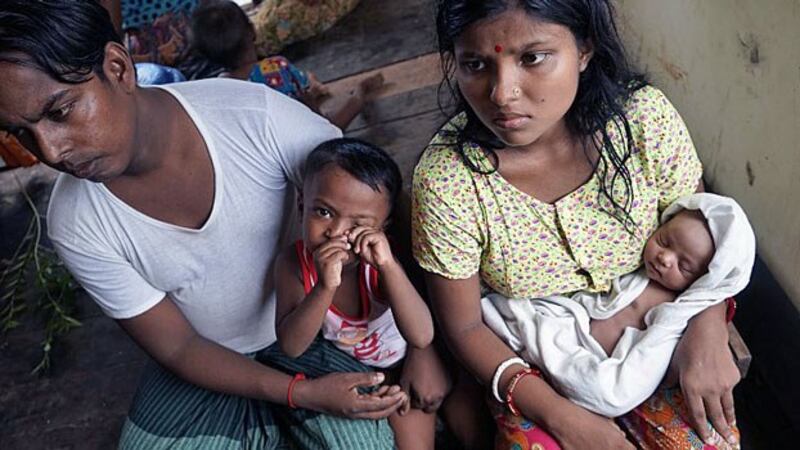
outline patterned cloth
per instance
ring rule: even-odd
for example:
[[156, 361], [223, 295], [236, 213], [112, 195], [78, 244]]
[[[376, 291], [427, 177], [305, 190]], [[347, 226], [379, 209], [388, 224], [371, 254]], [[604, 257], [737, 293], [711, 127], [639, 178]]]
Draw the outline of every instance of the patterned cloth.
[[135, 28], [124, 29], [124, 42], [135, 63], [148, 62], [175, 67], [187, 57], [189, 44], [188, 36], [190, 13], [187, 9], [181, 9], [174, 11], [166, 11], [150, 23], [145, 23]]
[[282, 56], [273, 56], [275, 57], [264, 58], [258, 63], [254, 65], [249, 76], [249, 80], [255, 82], [264, 84], [278, 91], [295, 99], [300, 99], [302, 95], [310, 86], [310, 82], [307, 74], [303, 71], [299, 69]]
[[135, 63], [137, 80], [137, 84], [141, 86], [154, 85], [160, 85], [186, 81], [185, 76], [178, 70], [174, 68], [151, 63]]
[[560, 446], [555, 439], [547, 431], [521, 416], [515, 416], [495, 401], [489, 398], [489, 405], [490, 411], [497, 427], [497, 433], [495, 439], [495, 450], [559, 450]]
[[256, 45], [260, 54], [267, 55], [276, 54], [286, 46], [292, 43], [307, 39], [328, 29], [357, 5], [360, 0], [265, 0], [259, 7], [253, 21], [256, 31]]
[[[207, 450], [282, 449], [381, 450], [394, 448], [393, 434], [387, 420], [352, 420], [320, 414], [312, 411], [290, 408], [261, 401], [213, 392], [185, 382], [153, 363], [146, 371], [123, 427], [119, 450], [200, 449]], [[371, 370], [335, 348], [329, 342], [318, 338], [300, 358], [292, 359], [283, 354], [275, 344], [251, 356], [258, 361], [287, 373], [303, 372], [311, 379], [335, 372], [363, 372]]]
[[170, 12], [181, 12], [189, 13], [198, 5], [198, 0], [121, 0], [121, 10], [123, 21], [122, 26], [126, 31], [127, 29], [140, 28], [152, 24], [160, 17]]
[[[614, 278], [636, 270], [641, 264], [641, 254], [647, 238], [658, 225], [659, 213], [677, 198], [694, 192], [702, 174], [702, 168], [685, 125], [675, 109], [657, 88], [645, 87], [634, 93], [627, 106], [626, 112], [632, 132], [634, 152], [627, 163], [632, 179], [634, 194], [631, 216], [639, 226], [633, 236], [614, 218], [603, 211], [605, 199], [598, 195], [600, 174], [596, 174], [583, 185], [552, 204], [540, 201], [518, 190], [496, 172], [486, 175], [469, 170], [454, 148], [453, 128], [464, 124], [465, 116], [457, 116], [441, 129], [424, 153], [414, 172], [412, 208], [413, 253], [423, 269], [451, 279], [465, 279], [479, 271], [481, 280], [491, 289], [507, 297], [528, 298], [570, 293], [580, 290], [607, 291]], [[481, 167], [488, 167], [489, 160], [475, 144], [467, 147], [467, 155]], [[606, 127], [615, 145], [624, 146], [624, 138], [615, 124], [611, 123]]]
[[[737, 450], [741, 446], [729, 444], [716, 433], [711, 444], [705, 444], [682, 418], [679, 411], [685, 414], [686, 410], [680, 389], [668, 389], [656, 392], [650, 399], [628, 414], [616, 420], [628, 434], [629, 439], [641, 449], [698, 450]], [[557, 450], [561, 448], [555, 439], [542, 429], [523, 417], [514, 416], [495, 402], [491, 400], [490, 407], [498, 427], [498, 433], [494, 450]], [[740, 435], [738, 428], [732, 427], [735, 436], [739, 439]]]

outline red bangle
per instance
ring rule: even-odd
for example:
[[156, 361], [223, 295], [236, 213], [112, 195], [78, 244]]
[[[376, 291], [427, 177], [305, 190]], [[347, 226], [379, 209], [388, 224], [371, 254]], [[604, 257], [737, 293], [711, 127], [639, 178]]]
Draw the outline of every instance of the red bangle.
[[302, 373], [297, 373], [290, 382], [288, 387], [287, 394], [287, 403], [290, 408], [295, 409], [298, 407], [293, 401], [292, 395], [294, 388], [298, 381], [306, 380], [306, 376]]
[[731, 322], [734, 318], [737, 306], [735, 299], [732, 297], [726, 299], [726, 304], [727, 308], [726, 313], [726, 322]]
[[511, 413], [515, 416], [519, 416], [521, 415], [513, 400], [513, 392], [516, 387], [522, 378], [529, 375], [533, 375], [539, 377], [541, 372], [535, 368], [526, 368], [516, 373], [509, 382], [506, 394], [506, 403]]

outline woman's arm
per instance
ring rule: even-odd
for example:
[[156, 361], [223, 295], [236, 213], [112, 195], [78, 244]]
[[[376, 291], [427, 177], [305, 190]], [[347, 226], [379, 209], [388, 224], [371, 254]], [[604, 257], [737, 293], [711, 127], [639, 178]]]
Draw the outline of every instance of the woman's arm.
[[[206, 389], [233, 395], [265, 400], [277, 404], [287, 404], [287, 392], [291, 377], [204, 338], [195, 331], [171, 299], [167, 295], [157, 305], [139, 316], [118, 321], [121, 327], [157, 362], [182, 379]], [[402, 392], [382, 397], [358, 394], [354, 388], [358, 386], [373, 386], [383, 382], [383, 376], [375, 373], [337, 373], [311, 380], [297, 383], [292, 400], [300, 407], [325, 413], [357, 418], [375, 419], [389, 416], [401, 405], [405, 397]]]
[[[515, 356], [514, 352], [505, 344], [483, 323], [480, 305], [480, 288], [477, 274], [465, 280], [450, 280], [435, 274], [427, 273], [426, 278], [433, 307], [450, 348], [466, 367], [471, 372], [485, 385], [489, 385], [496, 369], [501, 362]], [[515, 391], [515, 403], [527, 418], [549, 430], [564, 448], [633, 448], [613, 421], [593, 414], [577, 406], [558, 394], [541, 378], [529, 376], [519, 383]], [[499, 385], [500, 391], [505, 393], [508, 383], [517, 370], [509, 369], [501, 376]]]
[[[689, 413], [688, 421], [704, 441], [711, 439], [711, 433], [706, 424], [710, 421], [718, 433], [731, 443], [736, 441], [730, 426], [735, 425], [735, 413], [732, 389], [741, 379], [728, 343], [729, 335], [726, 322], [726, 306], [724, 302], [702, 312], [691, 320], [675, 351], [670, 369], [672, 373], [677, 372], [679, 381]], [[696, 188], [696, 192], [706, 192], [701, 178]]]
[[741, 378], [728, 344], [729, 337], [726, 322], [726, 304], [723, 302], [704, 311], [690, 320], [689, 324], [676, 349], [672, 360], [673, 369], [677, 371], [680, 385], [689, 413], [688, 421], [704, 441], [708, 442], [712, 433], [707, 427], [707, 421], [711, 422], [716, 431], [727, 440], [736, 442], [730, 426], [736, 423], [732, 390]]

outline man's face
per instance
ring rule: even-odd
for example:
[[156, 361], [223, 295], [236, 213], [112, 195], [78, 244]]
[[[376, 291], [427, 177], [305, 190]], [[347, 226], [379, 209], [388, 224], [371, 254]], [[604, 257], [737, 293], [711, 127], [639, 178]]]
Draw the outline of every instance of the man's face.
[[134, 131], [136, 123], [135, 104], [129, 88], [124, 90], [122, 78], [109, 71], [110, 64], [104, 64], [105, 74], [115, 78], [102, 79], [95, 74], [86, 82], [75, 84], [61, 83], [37, 68], [0, 61], [0, 123], [0, 127], [15, 135], [22, 145], [49, 166], [77, 177], [99, 182], [111, 179], [125, 172], [131, 162], [134, 145]]

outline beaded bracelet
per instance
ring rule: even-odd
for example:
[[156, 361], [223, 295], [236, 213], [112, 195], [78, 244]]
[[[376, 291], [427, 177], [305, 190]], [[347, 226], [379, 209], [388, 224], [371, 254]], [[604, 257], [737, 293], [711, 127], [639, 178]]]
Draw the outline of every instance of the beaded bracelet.
[[504, 403], [504, 399], [500, 396], [499, 387], [499, 383], [503, 373], [511, 366], [515, 364], [519, 364], [526, 368], [530, 368], [529, 364], [522, 359], [518, 357], [512, 357], [500, 363], [494, 373], [492, 380], [492, 392], [495, 399], [500, 403]]
[[305, 374], [301, 373], [297, 373], [290, 382], [288, 387], [287, 394], [287, 403], [290, 408], [295, 409], [298, 407], [294, 402], [292, 396], [295, 386], [298, 382], [302, 380], [306, 380]]

